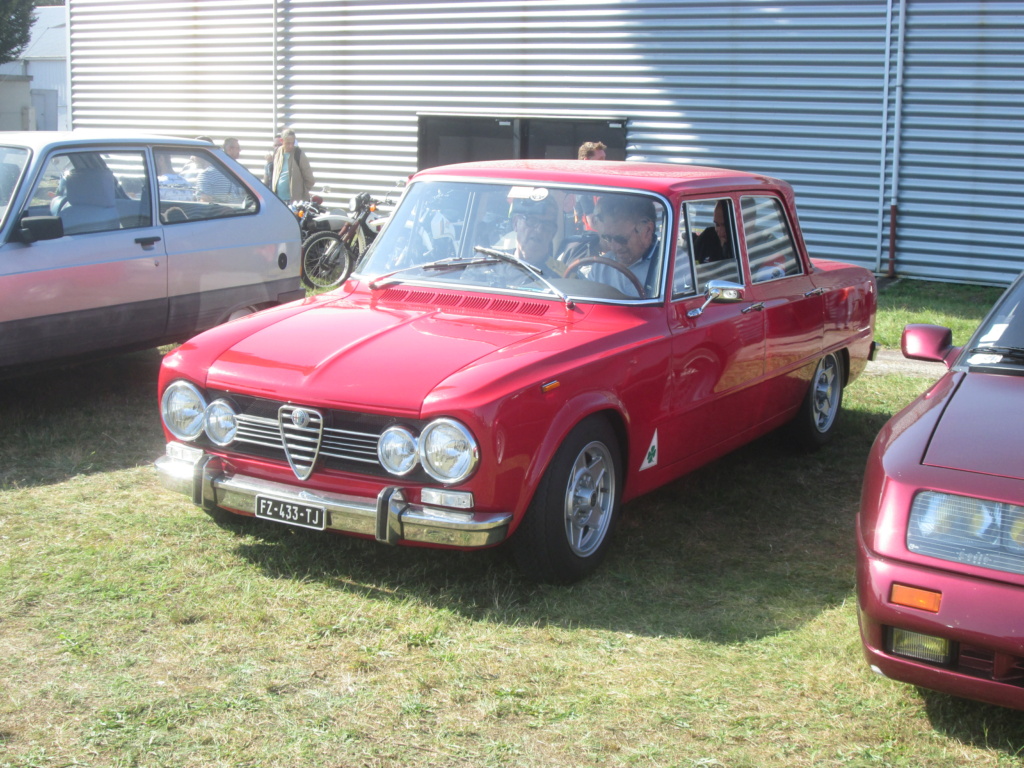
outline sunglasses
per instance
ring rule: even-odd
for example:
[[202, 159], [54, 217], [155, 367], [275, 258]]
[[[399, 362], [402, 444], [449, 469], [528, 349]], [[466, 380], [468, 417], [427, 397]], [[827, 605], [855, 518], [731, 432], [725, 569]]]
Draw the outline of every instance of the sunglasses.
[[600, 240], [623, 246], [627, 245], [632, 237], [636, 232], [635, 228], [633, 233], [629, 235], [600, 235]]

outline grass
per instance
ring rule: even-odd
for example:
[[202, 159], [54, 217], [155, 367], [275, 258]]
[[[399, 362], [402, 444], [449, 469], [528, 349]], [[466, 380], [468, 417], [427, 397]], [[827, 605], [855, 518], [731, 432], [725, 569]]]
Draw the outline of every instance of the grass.
[[[464, 554], [399, 548], [273, 526], [217, 525], [188, 502], [157, 487], [150, 462], [162, 451], [154, 385], [159, 356], [151, 352], [0, 386], [0, 766], [674, 766], [1020, 766], [1024, 757], [1024, 721], [1018, 713], [916, 689], [872, 676], [861, 657], [855, 614], [853, 528], [862, 468], [871, 440], [888, 417], [929, 385], [928, 379], [866, 374], [848, 390], [841, 439], [811, 457], [794, 455], [772, 435], [628, 506], [607, 562], [595, 577], [572, 587], [542, 587], [524, 581], [500, 551]], [[961, 313], [955, 292], [932, 311], [914, 297], [916, 285], [900, 286], [900, 302], [937, 318]]]
[[980, 320], [1003, 292], [1004, 288], [960, 285], [953, 283], [903, 280], [896, 280], [884, 286], [879, 296], [879, 311], [876, 323], [876, 340], [885, 347], [899, 350], [902, 331], [906, 324], [917, 323], [941, 325], [953, 329], [954, 344], [964, 344], [976, 328]]

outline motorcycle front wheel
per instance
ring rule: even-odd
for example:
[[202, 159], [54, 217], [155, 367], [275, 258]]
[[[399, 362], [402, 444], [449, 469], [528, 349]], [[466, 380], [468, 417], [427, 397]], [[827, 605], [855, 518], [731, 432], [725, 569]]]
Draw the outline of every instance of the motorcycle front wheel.
[[308, 237], [302, 244], [302, 280], [308, 286], [315, 289], [333, 288], [345, 280], [352, 268], [353, 260], [350, 250], [335, 232], [319, 232]]

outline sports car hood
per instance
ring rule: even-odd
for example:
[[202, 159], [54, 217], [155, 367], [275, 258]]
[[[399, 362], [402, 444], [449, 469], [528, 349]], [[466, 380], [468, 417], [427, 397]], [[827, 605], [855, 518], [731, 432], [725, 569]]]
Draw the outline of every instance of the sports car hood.
[[1024, 377], [1007, 375], [968, 373], [952, 396], [935, 429], [924, 458], [925, 465], [964, 471], [1021, 479], [1024, 475], [1024, 432], [1020, 427], [1017, 415], [1024, 390]]
[[253, 332], [236, 340], [218, 356], [208, 371], [207, 386], [275, 399], [374, 412], [418, 413], [427, 395], [448, 377], [483, 359], [502, 354], [537, 336], [557, 333], [566, 324], [563, 314], [546, 321], [514, 314], [498, 318], [450, 313], [436, 307], [370, 306], [360, 302], [321, 303], [271, 324], [255, 325]]

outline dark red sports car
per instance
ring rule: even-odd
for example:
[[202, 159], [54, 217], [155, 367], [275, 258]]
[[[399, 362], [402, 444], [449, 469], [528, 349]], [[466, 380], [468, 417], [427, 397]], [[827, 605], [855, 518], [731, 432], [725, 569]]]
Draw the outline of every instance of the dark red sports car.
[[932, 387], [889, 421], [877, 437], [868, 462], [857, 528], [859, 615], [864, 652], [873, 669], [887, 677], [959, 696], [1024, 710], [1024, 421], [1024, 275], [1010, 287], [965, 347], [953, 347], [949, 329], [927, 325], [908, 325], [903, 334], [903, 352], [908, 358], [945, 362], [950, 370]]

